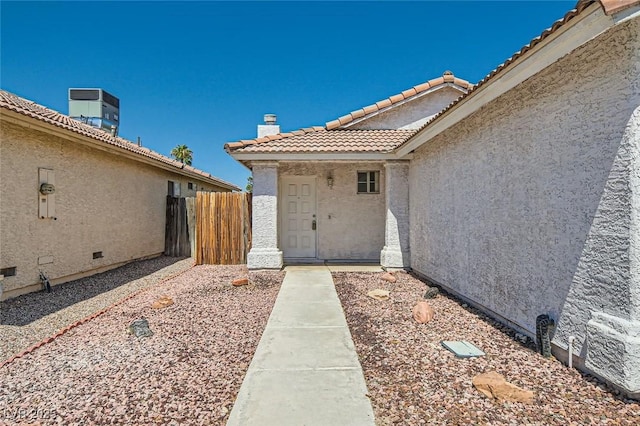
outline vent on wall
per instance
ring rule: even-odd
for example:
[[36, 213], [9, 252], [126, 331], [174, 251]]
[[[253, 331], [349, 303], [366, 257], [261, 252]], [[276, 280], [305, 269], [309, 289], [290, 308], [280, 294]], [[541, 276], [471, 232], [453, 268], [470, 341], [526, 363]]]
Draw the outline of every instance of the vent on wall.
[[15, 266], [13, 267], [4, 268], [0, 269], [0, 275], [3, 275], [4, 277], [15, 276], [17, 268]]
[[102, 251], [97, 251], [99, 252], [93, 252], [93, 259], [96, 259], [103, 258], [103, 256]]

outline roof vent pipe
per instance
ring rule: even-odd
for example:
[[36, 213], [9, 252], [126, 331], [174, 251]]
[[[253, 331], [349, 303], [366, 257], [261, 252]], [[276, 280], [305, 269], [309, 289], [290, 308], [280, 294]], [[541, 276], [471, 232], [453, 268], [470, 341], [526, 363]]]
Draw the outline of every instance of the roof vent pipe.
[[265, 114], [264, 117], [264, 121], [266, 125], [275, 125], [277, 121], [277, 117], [276, 114]]

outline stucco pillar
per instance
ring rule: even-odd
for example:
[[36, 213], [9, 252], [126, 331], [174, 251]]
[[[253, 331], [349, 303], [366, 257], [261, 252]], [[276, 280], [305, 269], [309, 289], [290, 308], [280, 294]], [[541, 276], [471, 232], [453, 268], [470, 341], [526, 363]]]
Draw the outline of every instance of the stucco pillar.
[[283, 255], [278, 246], [278, 163], [254, 163], [252, 168], [253, 172], [252, 224], [252, 247], [247, 256], [247, 265], [249, 269], [280, 269], [283, 265]]
[[[622, 186], [626, 196], [618, 194], [625, 208], [619, 209], [627, 217], [617, 222], [623, 227], [619, 235], [627, 236], [623, 240], [624, 249], [615, 259], [629, 264], [624, 266], [625, 273], [613, 279], [605, 281], [611, 292], [618, 295], [618, 306], [610, 307], [602, 306], [606, 309], [592, 311], [591, 318], [587, 324], [586, 336], [587, 350], [585, 365], [588, 369], [610, 381], [635, 398], [640, 398], [640, 107], [637, 107], [626, 127], [619, 155], [620, 162], [626, 166], [619, 173], [615, 166], [611, 172], [618, 180], [617, 185]], [[612, 233], [611, 239], [617, 234]]]
[[410, 266], [409, 219], [409, 163], [405, 161], [390, 161], [385, 164], [385, 200], [386, 206], [385, 229], [385, 245], [381, 252], [381, 265], [388, 268], [404, 268]]

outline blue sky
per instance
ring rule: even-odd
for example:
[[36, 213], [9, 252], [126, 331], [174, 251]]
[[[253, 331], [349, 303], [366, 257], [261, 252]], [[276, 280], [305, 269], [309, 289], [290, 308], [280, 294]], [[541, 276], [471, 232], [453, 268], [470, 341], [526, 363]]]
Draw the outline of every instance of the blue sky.
[[576, 1], [524, 1], [318, 2], [1, 2], [0, 87], [65, 114], [68, 110], [67, 89], [71, 87], [100, 87], [120, 98], [121, 136], [133, 141], [140, 135], [143, 145], [167, 156], [177, 144], [186, 144], [194, 153], [193, 165], [244, 188], [249, 171], [226, 154], [222, 146], [227, 142], [255, 137], [264, 113], [276, 113], [283, 132], [321, 124], [435, 77], [450, 69], [459, 77], [475, 83], [571, 9]]

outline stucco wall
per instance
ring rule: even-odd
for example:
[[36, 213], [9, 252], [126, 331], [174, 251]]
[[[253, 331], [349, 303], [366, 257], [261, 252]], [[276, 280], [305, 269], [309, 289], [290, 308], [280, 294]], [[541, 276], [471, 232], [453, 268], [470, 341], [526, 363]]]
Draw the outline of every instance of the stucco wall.
[[[164, 251], [165, 209], [168, 180], [180, 182], [183, 196], [193, 194], [187, 188], [188, 182], [193, 182], [200, 190], [213, 190], [217, 188], [207, 183], [159, 169], [3, 121], [0, 136], [0, 268], [17, 267], [17, 276], [4, 277], [1, 298], [11, 297], [25, 291], [19, 290], [39, 282], [39, 268], [54, 282], [63, 282], [68, 276], [160, 253]], [[53, 169], [55, 176], [55, 194], [56, 220], [38, 218], [39, 191], [38, 168]], [[53, 255], [53, 262], [39, 265], [39, 258]], [[102, 251], [104, 257], [93, 260], [93, 252]]]
[[[317, 232], [318, 258], [328, 260], [378, 260], [384, 243], [385, 221], [385, 173], [383, 163], [358, 162], [354, 163], [291, 163], [281, 162], [278, 170], [279, 178], [286, 176], [316, 176], [317, 188], [317, 217], [318, 223]], [[380, 171], [380, 194], [357, 194], [357, 171]], [[327, 177], [331, 174], [334, 180], [333, 189], [327, 186]]]
[[361, 122], [348, 127], [350, 129], [417, 129], [423, 125], [428, 120], [463, 94], [460, 90], [454, 88], [449, 86], [444, 86], [437, 89], [432, 92], [428, 92], [418, 98], [401, 105], [396, 105], [392, 108], [386, 111], [380, 113]]
[[577, 352], [584, 354], [586, 326], [593, 312], [599, 311], [623, 318], [630, 318], [629, 288], [638, 286], [638, 275], [633, 275], [634, 262], [630, 262], [630, 230], [637, 229], [631, 222], [634, 210], [639, 208], [632, 195], [631, 175], [638, 172], [638, 139], [624, 136], [626, 127], [635, 120], [633, 113], [640, 103], [638, 23], [636, 18], [600, 36], [489, 104], [476, 113], [417, 150], [410, 168], [410, 207], [412, 268], [445, 285], [534, 334], [536, 316], [545, 313], [560, 321], [553, 342], [566, 348], [567, 336], [575, 335]]

